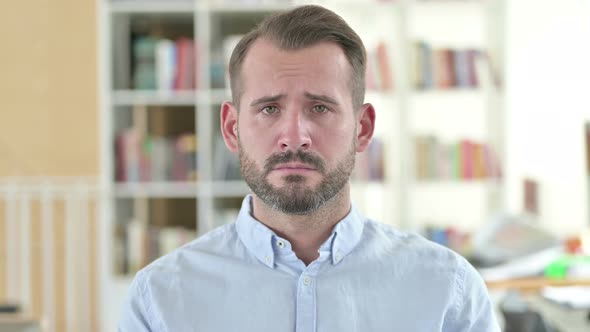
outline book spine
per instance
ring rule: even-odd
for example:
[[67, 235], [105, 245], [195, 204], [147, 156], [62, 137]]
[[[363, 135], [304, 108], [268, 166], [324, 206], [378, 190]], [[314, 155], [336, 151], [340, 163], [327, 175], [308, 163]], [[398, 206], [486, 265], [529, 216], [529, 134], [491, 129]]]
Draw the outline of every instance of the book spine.
[[157, 42], [156, 51], [156, 66], [157, 84], [158, 90], [165, 92], [173, 90], [174, 82], [176, 67], [176, 49], [175, 44], [173, 41], [166, 39], [162, 39]]
[[421, 88], [426, 89], [431, 89], [435, 87], [434, 75], [433, 70], [434, 70], [433, 65], [432, 49], [428, 44], [424, 42], [420, 42], [420, 46], [421, 54], [420, 56], [421, 60], [421, 68], [422, 78], [421, 80], [422, 84]]
[[392, 68], [391, 68], [386, 44], [384, 42], [380, 42], [377, 47], [376, 51], [377, 55], [378, 66], [382, 83], [381, 87], [383, 91], [392, 91], [394, 86], [393, 85], [393, 77]]
[[462, 166], [461, 169], [461, 178], [465, 180], [473, 180], [473, 167], [474, 169], [473, 162], [474, 158], [473, 153], [473, 143], [469, 140], [462, 140], [460, 143], [462, 156], [461, 161]]

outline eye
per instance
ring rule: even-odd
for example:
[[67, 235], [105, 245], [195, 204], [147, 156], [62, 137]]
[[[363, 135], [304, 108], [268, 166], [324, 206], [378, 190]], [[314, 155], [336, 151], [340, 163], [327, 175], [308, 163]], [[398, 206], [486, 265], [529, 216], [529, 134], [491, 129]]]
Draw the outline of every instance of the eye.
[[277, 112], [278, 112], [278, 108], [275, 106], [267, 106], [261, 109], [262, 114], [263, 113], [269, 115], [273, 114]]
[[312, 108], [315, 113], [324, 113], [328, 111], [328, 108], [326, 106], [322, 105], [316, 105]]

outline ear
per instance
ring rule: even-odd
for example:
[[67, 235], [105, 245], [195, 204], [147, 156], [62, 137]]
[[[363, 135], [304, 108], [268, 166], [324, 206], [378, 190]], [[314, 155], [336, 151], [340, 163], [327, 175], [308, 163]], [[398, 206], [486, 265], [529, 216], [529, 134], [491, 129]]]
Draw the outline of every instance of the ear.
[[238, 114], [237, 110], [234, 105], [230, 102], [224, 102], [221, 107], [220, 115], [221, 123], [221, 132], [226, 145], [229, 150], [233, 152], [238, 152], [238, 132], [237, 128], [238, 122], [237, 120]]
[[373, 136], [375, 125], [375, 110], [372, 104], [368, 103], [362, 105], [358, 115], [357, 122], [357, 142], [358, 142], [356, 150], [358, 152], [363, 152], [367, 148], [371, 141]]

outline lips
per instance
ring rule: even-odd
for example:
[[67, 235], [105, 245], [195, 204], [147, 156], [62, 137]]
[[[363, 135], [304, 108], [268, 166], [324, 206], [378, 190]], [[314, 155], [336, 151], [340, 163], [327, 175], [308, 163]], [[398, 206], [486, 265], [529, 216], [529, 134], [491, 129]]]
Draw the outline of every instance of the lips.
[[273, 169], [276, 170], [311, 170], [317, 170], [312, 166], [307, 164], [299, 163], [288, 163], [286, 164], [282, 164], [278, 165]]

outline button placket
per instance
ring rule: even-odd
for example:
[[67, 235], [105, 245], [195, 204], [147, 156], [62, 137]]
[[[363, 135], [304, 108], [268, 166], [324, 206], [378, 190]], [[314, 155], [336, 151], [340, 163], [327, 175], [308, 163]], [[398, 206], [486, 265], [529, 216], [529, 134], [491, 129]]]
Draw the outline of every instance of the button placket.
[[325, 253], [320, 253], [320, 258], [309, 265], [304, 269], [299, 277], [297, 285], [297, 305], [296, 332], [315, 332], [317, 327], [317, 276], [321, 266], [327, 259], [329, 255]]

